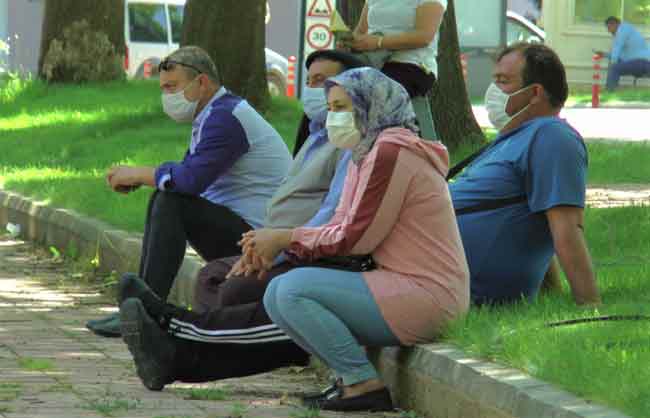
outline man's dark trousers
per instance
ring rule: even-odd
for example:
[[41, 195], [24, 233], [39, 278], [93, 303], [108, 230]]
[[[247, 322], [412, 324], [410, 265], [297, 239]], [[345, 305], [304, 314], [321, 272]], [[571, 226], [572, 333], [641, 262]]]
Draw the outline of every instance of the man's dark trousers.
[[618, 87], [620, 77], [624, 75], [630, 75], [638, 78], [650, 76], [650, 60], [636, 59], [638, 60], [622, 61], [610, 64], [608, 71], [607, 82], [606, 84], [607, 90], [612, 91]]
[[215, 204], [203, 198], [170, 192], [155, 191], [150, 200], [147, 212], [139, 275], [161, 299], [166, 300], [183, 260], [188, 242], [204, 260], [208, 261], [240, 254], [241, 250], [237, 244], [243, 233], [252, 229], [250, 225], [227, 207]]
[[214, 260], [200, 271], [196, 287], [195, 306], [193, 311], [177, 308], [167, 324], [167, 331], [174, 339], [177, 350], [174, 361], [175, 379], [187, 382], [203, 382], [263, 373], [282, 367], [294, 365], [303, 366], [309, 363], [309, 355], [292, 341], [289, 337], [270, 320], [262, 302], [263, 295], [270, 280], [290, 270], [292, 266], [287, 262], [272, 268], [265, 280], [259, 280], [254, 275], [234, 277], [225, 281], [225, 276], [238, 258]]

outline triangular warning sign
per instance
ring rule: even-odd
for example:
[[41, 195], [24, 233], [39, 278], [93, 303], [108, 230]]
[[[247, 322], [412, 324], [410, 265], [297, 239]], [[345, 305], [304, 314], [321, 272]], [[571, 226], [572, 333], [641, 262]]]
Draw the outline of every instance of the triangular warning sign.
[[312, 0], [311, 6], [310, 6], [308, 14], [309, 17], [329, 18], [332, 14], [333, 9], [331, 5], [330, 0]]

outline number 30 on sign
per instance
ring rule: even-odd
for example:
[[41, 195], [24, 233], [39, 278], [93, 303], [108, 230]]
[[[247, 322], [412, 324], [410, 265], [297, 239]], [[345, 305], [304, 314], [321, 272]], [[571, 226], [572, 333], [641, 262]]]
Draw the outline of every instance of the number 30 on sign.
[[322, 23], [317, 23], [311, 25], [308, 29], [306, 38], [309, 45], [314, 49], [318, 50], [325, 49], [329, 48], [332, 43], [333, 39], [332, 33], [330, 31], [328, 26]]

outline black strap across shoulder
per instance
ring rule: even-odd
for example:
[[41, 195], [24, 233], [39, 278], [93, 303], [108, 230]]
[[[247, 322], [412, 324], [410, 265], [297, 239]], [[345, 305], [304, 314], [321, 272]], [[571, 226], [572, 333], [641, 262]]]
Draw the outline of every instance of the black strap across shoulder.
[[[525, 202], [528, 200], [526, 195], [512, 197], [486, 200], [474, 205], [462, 208], [455, 209], [456, 216], [472, 213], [487, 211], [501, 208]], [[485, 152], [492, 143], [487, 144], [454, 166], [450, 169], [446, 178], [447, 181], [451, 180], [473, 161]]]

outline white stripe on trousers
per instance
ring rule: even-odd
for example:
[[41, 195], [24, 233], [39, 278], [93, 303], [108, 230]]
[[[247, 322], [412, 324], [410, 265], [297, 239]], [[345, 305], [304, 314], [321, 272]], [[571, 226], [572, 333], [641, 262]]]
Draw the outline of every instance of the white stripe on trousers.
[[241, 329], [217, 330], [208, 330], [200, 329], [191, 323], [181, 321], [175, 318], [172, 318], [169, 325], [169, 330], [171, 334], [179, 338], [196, 341], [216, 344], [220, 343], [239, 344], [246, 344], [261, 343], [281, 341], [289, 341], [292, 339], [274, 324], [253, 327]]

